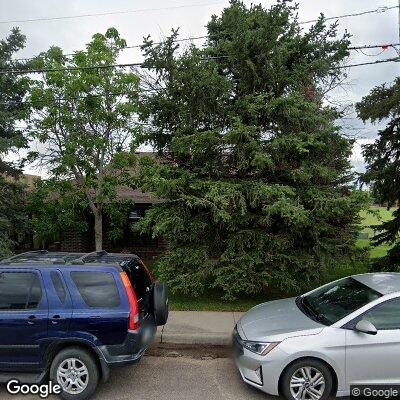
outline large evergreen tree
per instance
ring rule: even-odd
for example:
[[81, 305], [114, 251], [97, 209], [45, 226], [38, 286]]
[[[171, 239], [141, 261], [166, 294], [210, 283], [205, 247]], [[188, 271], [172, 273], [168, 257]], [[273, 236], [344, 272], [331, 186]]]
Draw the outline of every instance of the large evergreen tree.
[[[30, 81], [25, 77], [9, 73], [0, 73], [0, 79], [0, 258], [10, 253], [15, 243], [23, 231], [23, 223], [25, 219], [23, 196], [23, 189], [17, 181], [17, 176], [20, 172], [15, 163], [6, 160], [6, 156], [11, 152], [26, 145], [22, 129], [18, 127], [18, 121], [24, 120], [28, 112], [28, 107], [24, 100]], [[0, 40], [0, 69], [8, 70], [24, 66], [21, 62], [15, 61], [13, 57], [17, 51], [24, 47], [25, 37], [17, 29], [13, 29], [7, 38]]]
[[363, 154], [367, 164], [367, 171], [362, 177], [363, 181], [370, 185], [374, 197], [380, 204], [384, 204], [389, 208], [394, 206], [393, 218], [379, 226], [380, 232], [372, 239], [375, 246], [385, 243], [392, 245], [386, 257], [378, 261], [385, 268], [391, 270], [396, 266], [400, 268], [400, 78], [397, 78], [391, 86], [384, 84], [373, 89], [370, 94], [363, 98], [361, 102], [357, 104], [358, 115], [364, 122], [368, 120], [373, 123], [380, 122], [386, 122], [386, 127], [378, 131], [378, 137], [374, 143], [365, 145]]
[[325, 92], [344, 76], [340, 67], [348, 54], [349, 36], [337, 37], [336, 24], [327, 27], [322, 17], [311, 29], [303, 30], [296, 19], [297, 7], [284, 0], [268, 9], [256, 4], [247, 9], [241, 1], [232, 1], [220, 16], [213, 16], [208, 25], [208, 40], [202, 49], [193, 45], [181, 50], [176, 42], [177, 31], [160, 46], [148, 39], [143, 47], [146, 67], [150, 69], [143, 101], [142, 119], [149, 124], [146, 139], [159, 150], [160, 160], [142, 159], [141, 186], [167, 201], [149, 211], [142, 222], [142, 228], [166, 239], [167, 250], [160, 260], [160, 272], [173, 289], [189, 293], [197, 293], [211, 286], [218, 288], [229, 298], [241, 293], [255, 293], [270, 285], [292, 290], [320, 280], [334, 263], [353, 258], [359, 211], [362, 205], [362, 195], [350, 187], [349, 159], [353, 143], [341, 135], [334, 123], [340, 112], [324, 103]]

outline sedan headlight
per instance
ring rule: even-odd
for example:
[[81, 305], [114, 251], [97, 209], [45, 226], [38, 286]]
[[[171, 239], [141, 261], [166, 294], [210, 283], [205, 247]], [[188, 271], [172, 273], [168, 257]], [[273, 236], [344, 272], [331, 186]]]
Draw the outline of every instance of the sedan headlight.
[[243, 340], [242, 343], [244, 347], [251, 351], [255, 353], [263, 356], [267, 354], [275, 347], [280, 343], [278, 342], [259, 342], [249, 341]]

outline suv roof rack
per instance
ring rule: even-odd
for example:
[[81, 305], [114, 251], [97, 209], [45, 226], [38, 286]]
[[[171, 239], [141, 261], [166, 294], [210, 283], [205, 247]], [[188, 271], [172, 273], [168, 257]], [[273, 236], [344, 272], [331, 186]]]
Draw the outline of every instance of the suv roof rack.
[[117, 253], [109, 253], [104, 250], [100, 250], [102, 251], [97, 251], [88, 253], [81, 256], [81, 257], [71, 261], [72, 264], [77, 264], [100, 263], [117, 263], [121, 264], [132, 260], [133, 259], [139, 259], [135, 254]]
[[43, 263], [58, 264], [64, 264], [71, 261], [76, 258], [81, 256], [83, 253], [57, 252], [50, 252], [46, 250], [37, 250], [35, 251], [31, 251], [20, 253], [0, 261], [0, 264], [19, 263], [33, 262], [35, 263], [39, 262]]
[[30, 251], [18, 254], [2, 260], [1, 259], [0, 264], [8, 264], [13, 263], [17, 264], [34, 263], [57, 264], [73, 264], [78, 265], [98, 263], [111, 264], [113, 263], [122, 264], [138, 258], [135, 254], [117, 253], [108, 253], [104, 250], [85, 253], [61, 252], [50, 252], [46, 250], [39, 250], [35, 251]]

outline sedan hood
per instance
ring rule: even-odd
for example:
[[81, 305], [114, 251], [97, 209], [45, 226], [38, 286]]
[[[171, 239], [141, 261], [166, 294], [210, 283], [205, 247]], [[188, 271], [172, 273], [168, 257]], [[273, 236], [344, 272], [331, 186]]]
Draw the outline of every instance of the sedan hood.
[[261, 304], [251, 309], [243, 315], [238, 324], [238, 329], [243, 336], [248, 340], [255, 341], [280, 341], [293, 336], [316, 334], [320, 332], [325, 326], [307, 317], [296, 305], [295, 298], [288, 298], [269, 302]]

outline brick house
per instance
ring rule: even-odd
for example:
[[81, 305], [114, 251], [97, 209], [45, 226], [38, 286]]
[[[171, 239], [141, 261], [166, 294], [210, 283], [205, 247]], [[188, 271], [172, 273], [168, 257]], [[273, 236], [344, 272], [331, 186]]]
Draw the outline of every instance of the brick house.
[[[140, 190], [127, 187], [120, 187], [117, 192], [118, 199], [128, 199], [132, 200], [134, 204], [132, 210], [129, 214], [122, 238], [116, 241], [112, 241], [108, 236], [109, 228], [109, 222], [106, 217], [103, 217], [103, 249], [109, 252], [127, 252], [136, 254], [148, 263], [152, 263], [155, 257], [161, 253], [165, 248], [162, 238], [158, 238], [154, 239], [146, 235], [135, 232], [132, 228], [135, 223], [145, 212], [153, 204], [161, 202], [162, 200], [155, 198], [149, 194], [141, 192]], [[94, 235], [94, 222], [92, 216], [88, 212], [87, 219], [89, 226], [89, 230], [83, 233], [73, 229], [63, 232], [60, 242], [56, 243], [49, 247], [55, 250], [81, 252], [89, 252], [95, 250]]]

